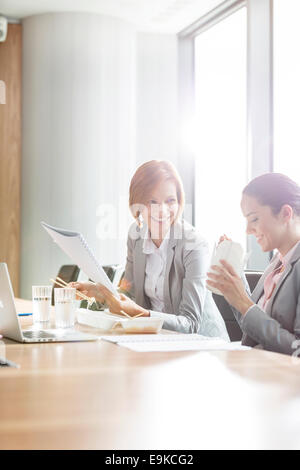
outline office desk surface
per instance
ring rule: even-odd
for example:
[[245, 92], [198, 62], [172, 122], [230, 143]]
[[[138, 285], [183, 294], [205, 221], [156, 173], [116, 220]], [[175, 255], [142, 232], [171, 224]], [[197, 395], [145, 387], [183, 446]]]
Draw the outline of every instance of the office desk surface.
[[[74, 343], [20, 344], [5, 339], [0, 347], [5, 348], [7, 358], [19, 364], [20, 369], [0, 368], [0, 449], [189, 449], [300, 448], [300, 359], [258, 350], [223, 352], [138, 353], [103, 341]], [[17, 301], [18, 312], [31, 307], [31, 302]], [[31, 321], [30, 317], [24, 317], [21, 322], [27, 326]]]

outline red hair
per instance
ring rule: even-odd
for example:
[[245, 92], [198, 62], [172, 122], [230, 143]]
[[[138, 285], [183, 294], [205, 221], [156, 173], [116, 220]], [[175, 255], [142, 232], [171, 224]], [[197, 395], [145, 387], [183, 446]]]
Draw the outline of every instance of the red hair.
[[141, 205], [145, 206], [152, 190], [160, 183], [167, 181], [172, 181], [175, 183], [179, 208], [176, 219], [176, 221], [183, 211], [185, 200], [185, 196], [182, 181], [176, 169], [172, 163], [168, 161], [151, 160], [141, 165], [136, 171], [132, 178], [129, 193], [129, 205], [132, 215], [140, 226]]

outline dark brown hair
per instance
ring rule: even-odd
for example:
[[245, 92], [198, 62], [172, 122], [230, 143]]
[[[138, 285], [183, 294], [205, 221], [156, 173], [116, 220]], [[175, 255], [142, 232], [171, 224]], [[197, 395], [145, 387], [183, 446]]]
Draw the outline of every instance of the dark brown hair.
[[278, 173], [268, 173], [259, 176], [250, 181], [244, 189], [243, 194], [256, 198], [261, 205], [269, 206], [275, 215], [279, 213], [283, 205], [290, 205], [294, 211], [296, 215], [300, 216], [300, 188], [298, 184], [285, 175]]

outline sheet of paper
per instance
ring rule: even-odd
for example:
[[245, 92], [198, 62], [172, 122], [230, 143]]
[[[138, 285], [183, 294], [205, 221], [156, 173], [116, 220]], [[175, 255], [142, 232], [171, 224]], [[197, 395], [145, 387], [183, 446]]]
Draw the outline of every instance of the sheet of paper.
[[138, 352], [154, 352], [189, 351], [193, 350], [206, 351], [227, 350], [231, 351], [236, 350], [248, 350], [252, 348], [242, 346], [239, 342], [229, 343], [220, 338], [205, 337], [197, 334], [183, 334], [165, 335], [161, 334], [151, 335], [144, 335], [121, 335], [101, 336], [101, 339], [118, 344], [119, 345]]
[[69, 231], [48, 225], [44, 222], [40, 222], [51, 237], [72, 260], [86, 275], [96, 283], [100, 283], [109, 289], [114, 294], [118, 296], [118, 292], [109, 279], [102, 267], [96, 259], [84, 238], [80, 233]]
[[118, 343], [118, 345], [123, 346], [134, 351], [141, 352], [155, 352], [190, 351], [223, 351], [244, 350], [251, 349], [243, 346], [237, 347], [238, 346], [232, 347], [216, 342], [211, 342], [201, 341], [192, 343], [187, 341], [188, 342], [174, 343], [167, 343], [163, 342], [155, 343]]

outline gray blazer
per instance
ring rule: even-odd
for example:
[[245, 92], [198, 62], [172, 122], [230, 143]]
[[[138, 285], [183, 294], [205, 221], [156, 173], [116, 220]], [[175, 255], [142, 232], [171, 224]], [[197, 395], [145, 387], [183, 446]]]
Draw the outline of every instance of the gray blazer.
[[[252, 307], [244, 317], [237, 310], [232, 307], [233, 312], [244, 334], [242, 339], [242, 343], [252, 347], [257, 346], [267, 350], [291, 355], [299, 346], [296, 341], [300, 338], [300, 246], [298, 246], [279, 281], [269, 301], [265, 312], [258, 306]], [[266, 277], [280, 263], [276, 254], [270, 264], [259, 281], [251, 296], [252, 301], [257, 303], [264, 291], [264, 281]]]
[[146, 225], [140, 230], [134, 222], [129, 231], [127, 246], [127, 260], [124, 278], [130, 283], [130, 293], [135, 299], [136, 303], [150, 310], [150, 315], [162, 318], [164, 322], [164, 328], [184, 333], [197, 333], [205, 336], [220, 337], [229, 339], [225, 324], [212, 298], [211, 294], [206, 288], [206, 275], [210, 262], [208, 246], [205, 240], [201, 238], [190, 224], [184, 222], [175, 224], [171, 228], [167, 254], [167, 260], [164, 284], [164, 312], [156, 312], [151, 310], [151, 303], [144, 291], [146, 256], [143, 252], [143, 241], [145, 234], [148, 229]]

